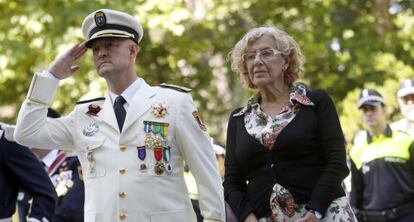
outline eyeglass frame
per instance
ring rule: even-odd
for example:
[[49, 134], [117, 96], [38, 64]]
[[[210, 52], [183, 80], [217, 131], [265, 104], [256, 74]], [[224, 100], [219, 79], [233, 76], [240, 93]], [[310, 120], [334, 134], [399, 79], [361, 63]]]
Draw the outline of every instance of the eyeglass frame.
[[[259, 59], [263, 61], [268, 61], [273, 58], [277, 55], [283, 54], [284, 53], [276, 49], [272, 48], [266, 48], [268, 49], [258, 50], [256, 52], [252, 52], [244, 53], [241, 55], [242, 59], [243, 62], [251, 64], [252, 63], [256, 60], [256, 59], [259, 54]], [[272, 51], [272, 55], [271, 56], [270, 54], [268, 58], [264, 58], [262, 54], [262, 52], [266, 52], [264, 51], [270, 52], [268, 51]], [[254, 59], [252, 56], [252, 60], [247, 60], [246, 61], [245, 56], [249, 54], [252, 55], [254, 54]]]

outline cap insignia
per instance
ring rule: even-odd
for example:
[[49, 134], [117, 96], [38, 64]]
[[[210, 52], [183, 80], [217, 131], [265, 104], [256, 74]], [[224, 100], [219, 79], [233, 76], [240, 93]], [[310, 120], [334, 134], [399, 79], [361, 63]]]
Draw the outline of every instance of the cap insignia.
[[96, 12], [94, 17], [95, 23], [97, 27], [102, 27], [106, 25], [106, 18], [105, 14], [101, 11], [97, 11], [99, 12]]

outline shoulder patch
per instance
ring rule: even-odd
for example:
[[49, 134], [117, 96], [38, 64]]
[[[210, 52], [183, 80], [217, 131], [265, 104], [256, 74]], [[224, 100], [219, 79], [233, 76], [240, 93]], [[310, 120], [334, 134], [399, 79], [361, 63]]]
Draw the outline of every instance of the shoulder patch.
[[99, 97], [97, 98], [86, 100], [76, 102], [77, 105], [82, 104], [88, 103], [92, 102], [97, 101], [105, 100], [105, 97]]
[[172, 84], [163, 83], [159, 85], [161, 86], [160, 87], [164, 88], [168, 88], [176, 90], [182, 92], [188, 93], [192, 91], [192, 89], [181, 86], [176, 85]]

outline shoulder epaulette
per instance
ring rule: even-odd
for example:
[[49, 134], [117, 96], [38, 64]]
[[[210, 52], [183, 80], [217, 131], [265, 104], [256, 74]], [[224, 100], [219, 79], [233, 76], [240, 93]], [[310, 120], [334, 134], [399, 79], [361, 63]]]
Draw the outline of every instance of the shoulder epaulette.
[[105, 100], [105, 97], [99, 97], [97, 98], [86, 100], [76, 102], [77, 105], [81, 104], [88, 103], [92, 102], [97, 101]]
[[176, 90], [182, 92], [188, 93], [192, 91], [192, 89], [181, 86], [176, 85], [172, 84], [169, 84], [164, 83], [160, 84], [160, 87], [164, 88], [168, 88]]

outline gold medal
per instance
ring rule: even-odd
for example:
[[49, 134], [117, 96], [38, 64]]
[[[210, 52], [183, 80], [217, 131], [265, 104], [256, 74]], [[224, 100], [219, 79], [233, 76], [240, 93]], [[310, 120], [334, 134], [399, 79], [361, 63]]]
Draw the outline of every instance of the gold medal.
[[151, 133], [147, 133], [145, 136], [145, 144], [146, 148], [151, 149], [155, 148], [154, 147], [154, 142], [155, 138]]
[[165, 166], [164, 163], [160, 162], [156, 162], [154, 168], [154, 172], [158, 175], [159, 175], [163, 174], [165, 170]]

